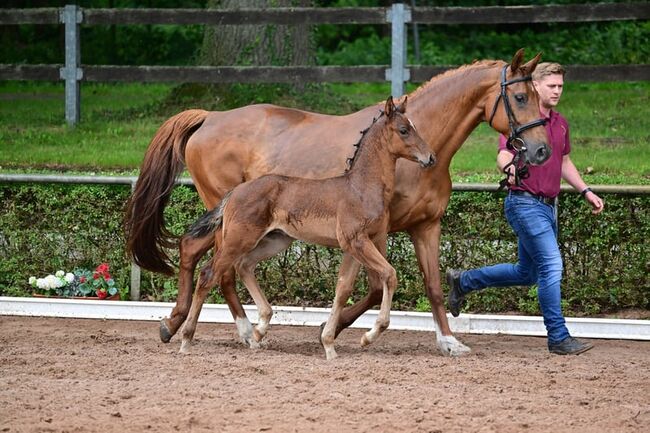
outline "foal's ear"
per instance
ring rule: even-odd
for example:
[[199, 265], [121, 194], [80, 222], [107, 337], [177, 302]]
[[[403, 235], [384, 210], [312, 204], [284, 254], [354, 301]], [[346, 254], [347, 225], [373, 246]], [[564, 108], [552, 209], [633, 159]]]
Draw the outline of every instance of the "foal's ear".
[[395, 105], [394, 104], [392, 96], [389, 96], [387, 100], [386, 100], [384, 112], [385, 113], [387, 117], [391, 117], [394, 113], [396, 109]]
[[511, 72], [513, 73], [519, 69], [522, 63], [525, 49], [521, 48], [514, 55], [510, 65]]
[[538, 64], [541, 59], [542, 54], [540, 51], [535, 57], [525, 64], [520, 67], [524, 75], [531, 75], [533, 71], [534, 71]]
[[406, 96], [405, 96], [403, 101], [397, 108], [398, 111], [403, 114], [406, 112], [407, 101], [408, 97]]

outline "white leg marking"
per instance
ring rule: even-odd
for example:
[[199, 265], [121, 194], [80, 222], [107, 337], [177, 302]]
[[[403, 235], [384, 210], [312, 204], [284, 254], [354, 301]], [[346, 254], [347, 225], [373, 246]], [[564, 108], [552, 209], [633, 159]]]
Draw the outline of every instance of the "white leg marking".
[[247, 317], [239, 318], [235, 319], [235, 321], [240, 338], [241, 342], [253, 348], [253, 345], [257, 346], [257, 345], [253, 338], [253, 328], [251, 323]]
[[471, 352], [470, 348], [459, 341], [453, 335], [447, 336], [443, 336], [438, 323], [435, 317], [433, 317], [436, 336], [436, 340], [437, 346], [441, 353], [446, 356], [455, 357], [462, 356]]

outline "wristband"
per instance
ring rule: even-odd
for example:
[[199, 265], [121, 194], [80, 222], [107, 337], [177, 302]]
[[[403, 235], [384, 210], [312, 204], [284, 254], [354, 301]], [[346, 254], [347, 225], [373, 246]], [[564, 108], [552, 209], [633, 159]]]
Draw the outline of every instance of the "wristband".
[[587, 187], [588, 188], [583, 189], [581, 192], [582, 197], [584, 198], [588, 192], [593, 192], [591, 188]]

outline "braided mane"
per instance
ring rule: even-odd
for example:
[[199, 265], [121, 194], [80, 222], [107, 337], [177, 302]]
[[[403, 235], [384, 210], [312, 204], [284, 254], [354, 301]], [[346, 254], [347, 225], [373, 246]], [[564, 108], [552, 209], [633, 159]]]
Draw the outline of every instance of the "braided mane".
[[380, 110], [380, 113], [378, 117], [373, 117], [372, 123], [368, 127], [361, 131], [360, 130], [361, 136], [357, 143], [353, 145], [355, 148], [354, 155], [346, 160], [348, 167], [346, 168], [345, 173], [349, 172], [352, 168], [357, 159], [361, 145], [367, 133], [378, 120], [385, 114], [383, 110]]

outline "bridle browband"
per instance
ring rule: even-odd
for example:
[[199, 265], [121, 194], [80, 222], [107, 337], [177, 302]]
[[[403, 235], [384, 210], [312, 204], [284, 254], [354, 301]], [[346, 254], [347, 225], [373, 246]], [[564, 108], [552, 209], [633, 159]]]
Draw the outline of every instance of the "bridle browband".
[[[504, 172], [510, 165], [514, 166], [515, 185], [519, 186], [522, 180], [529, 176], [527, 162], [521, 165], [521, 157], [527, 150], [524, 139], [519, 136], [525, 131], [532, 128], [545, 125], [546, 119], [542, 118], [520, 125], [517, 120], [511, 106], [507, 92], [507, 86], [513, 84], [532, 80], [531, 75], [506, 80], [507, 69], [509, 65], [505, 65], [502, 69], [501, 74], [501, 90], [495, 102], [488, 122], [491, 128], [498, 107], [499, 101], [502, 100], [508, 119], [510, 133], [506, 143], [508, 149], [516, 151], [512, 161], [504, 167]], [[499, 191], [508, 184], [508, 176], [500, 182]], [[518, 143], [518, 146], [513, 143]]]

